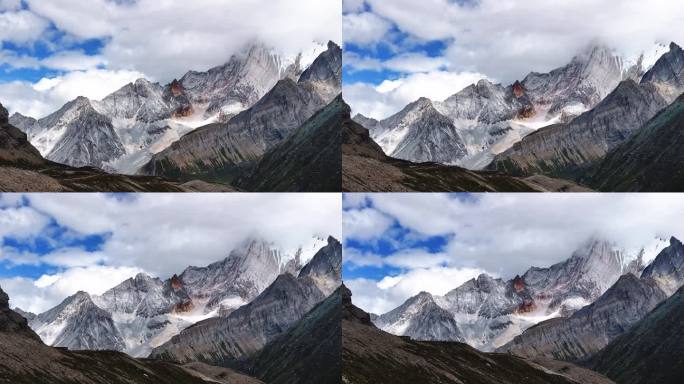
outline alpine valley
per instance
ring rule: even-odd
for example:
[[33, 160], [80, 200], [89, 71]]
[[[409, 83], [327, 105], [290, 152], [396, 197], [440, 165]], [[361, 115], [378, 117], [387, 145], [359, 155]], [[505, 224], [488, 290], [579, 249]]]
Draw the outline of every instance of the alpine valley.
[[[297, 170], [284, 169], [286, 177], [272, 170], [272, 163], [259, 164], [272, 151], [283, 150], [277, 145], [298, 134], [300, 144], [291, 150], [291, 157], [304, 161], [321, 153], [340, 154], [339, 132], [328, 133], [331, 119], [308, 121], [341, 93], [341, 50], [335, 43], [315, 44], [307, 51], [291, 57], [284, 57], [263, 43], [253, 41], [226, 63], [203, 72], [190, 71], [167, 84], [154, 83], [142, 77], [100, 100], [78, 97], [48, 116], [37, 119], [14, 113], [3, 123], [3, 130], [15, 127], [24, 133], [33, 154], [55, 166], [49, 172], [34, 163], [18, 162], [7, 156], [0, 156], [3, 167], [14, 168], [14, 173], [31, 173], [39, 182], [16, 185], [9, 176], [0, 178], [0, 189], [50, 191], [51, 184], [61, 184], [65, 190], [97, 189], [107, 191], [124, 189], [102, 183], [91, 187], [60, 183], [64, 173], [77, 171], [104, 174], [124, 179], [143, 176], [161, 183], [175, 184], [177, 190], [225, 190], [340, 191], [340, 165], [333, 161], [323, 163], [327, 167], [315, 173], [292, 174]], [[269, 174], [269, 180], [263, 180], [263, 173]], [[319, 134], [327, 136], [321, 141]]]
[[[302, 383], [338, 383], [340, 376], [339, 358], [329, 353], [340, 349], [339, 297], [334, 294], [341, 283], [342, 246], [335, 238], [312, 239], [310, 245], [291, 254], [264, 240], [256, 238], [247, 239], [224, 259], [204, 267], [191, 267], [165, 280], [141, 274], [129, 279], [99, 295], [78, 292], [44, 313], [36, 314], [5, 308], [6, 316], [0, 316], [0, 332], [12, 332], [12, 338], [0, 337], [0, 370], [15, 382], [31, 382], [34, 377], [44, 378], [48, 382], [101, 383], [119, 382], [134, 383], [163, 382], [290, 383], [294, 376]], [[128, 373], [115, 380], [96, 372], [113, 359]], [[312, 356], [305, 351], [316, 349], [325, 344], [328, 351]], [[308, 366], [307, 361], [326, 365], [326, 371], [319, 371]], [[296, 363], [283, 365], [285, 356]], [[11, 363], [20, 356], [25, 361], [20, 364]], [[327, 324], [326, 329], [316, 330], [319, 324]], [[275, 353], [279, 358], [265, 358]], [[39, 344], [39, 353], [32, 353]]]
[[[377, 120], [357, 114], [353, 121], [368, 130], [370, 137], [390, 159], [407, 161], [406, 167], [425, 168], [429, 164], [440, 179], [461, 177], [465, 174], [480, 178], [507, 177], [511, 181], [492, 186], [496, 191], [517, 191], [521, 189], [515, 179], [538, 183], [536, 190], [560, 190], [597, 189], [603, 191], [681, 191], [682, 179], [677, 169], [683, 165], [674, 149], [682, 127], [680, 95], [684, 92], [684, 50], [674, 42], [668, 45], [656, 44], [637, 58], [623, 57], [609, 47], [595, 42], [580, 52], [566, 65], [546, 73], [531, 72], [523, 79], [508, 85], [496, 84], [484, 79], [441, 101], [420, 98], [386, 119]], [[383, 190], [452, 191], [487, 191], [466, 181], [464, 186], [455, 181], [449, 184], [428, 182], [412, 185], [386, 177], [384, 181], [357, 182], [354, 172], [356, 158], [343, 156], [343, 189], [353, 191], [375, 191], [379, 184], [386, 184]], [[565, 184], [568, 188], [553, 188]]]
[[[682, 334], [681, 295], [684, 285], [684, 245], [674, 237], [667, 241], [658, 238], [637, 252], [625, 250], [614, 244], [598, 238], [590, 239], [566, 260], [545, 268], [531, 267], [521, 275], [505, 280], [484, 274], [453, 289], [442, 297], [423, 292], [410, 298], [397, 308], [381, 315], [368, 314], [367, 325], [404, 338], [391, 343], [405, 345], [393, 352], [396, 356], [421, 349], [420, 356], [442, 356], [449, 348], [461, 350], [460, 354], [490, 353], [495, 361], [506, 356], [518, 358], [546, 371], [571, 376], [579, 373], [583, 378], [569, 377], [579, 383], [605, 382], [628, 383], [678, 383], [683, 366], [680, 357], [672, 361], [671, 356], [677, 350], [676, 335]], [[410, 372], [430, 367], [415, 365]], [[669, 362], [666, 369], [659, 361]], [[437, 382], [459, 382], [445, 379]], [[602, 376], [601, 381], [590, 376]], [[657, 347], [666, 344], [671, 348]], [[444, 370], [447, 365], [437, 367]]]

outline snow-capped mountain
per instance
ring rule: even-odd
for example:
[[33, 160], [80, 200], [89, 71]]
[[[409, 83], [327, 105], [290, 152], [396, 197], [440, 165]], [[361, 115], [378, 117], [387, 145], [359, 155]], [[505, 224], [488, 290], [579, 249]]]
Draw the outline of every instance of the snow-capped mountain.
[[312, 63], [316, 55], [325, 49], [325, 45], [315, 44], [310, 51], [286, 58], [258, 41], [247, 46], [243, 52], [234, 55], [223, 65], [212, 68], [205, 72], [192, 71], [166, 85], [140, 79], [123, 87], [100, 101], [77, 98], [49, 116], [37, 120], [15, 113], [11, 118], [11, 123], [26, 132], [30, 140], [47, 159], [73, 166], [92, 166], [133, 175], [154, 154], [160, 152], [182, 136], [196, 128], [215, 122], [225, 122], [236, 114], [252, 106], [280, 80], [287, 78], [297, 79]]
[[[532, 267], [523, 274], [507, 281], [484, 274], [463, 284], [442, 296], [434, 296], [424, 292], [409, 299], [400, 307], [376, 318], [374, 322], [378, 327], [393, 334], [410, 336], [420, 340], [461, 340], [481, 350], [490, 351], [505, 344], [528, 328], [542, 321], [563, 316], [569, 316], [598, 299], [626, 273], [631, 273], [640, 268], [639, 260], [643, 261], [645, 248], [636, 253], [627, 252], [604, 240], [591, 239], [564, 261], [545, 268]], [[648, 245], [648, 249], [665, 248], [666, 243], [661, 240]]]
[[620, 82], [616, 88], [595, 107], [569, 122], [545, 127], [527, 136], [507, 150], [497, 155], [488, 168], [501, 171], [518, 176], [534, 174], [543, 174], [548, 176], [575, 179], [581, 178], [593, 164], [601, 160], [609, 153], [629, 138], [635, 132], [646, 126], [660, 111], [674, 101], [684, 90], [684, 85], [681, 80], [684, 76], [684, 51], [672, 42], [669, 51], [659, 58], [651, 69], [637, 82], [631, 79]]
[[105, 350], [123, 350], [125, 346], [123, 337], [115, 325], [111, 313], [95, 305], [90, 295], [85, 292], [79, 292], [67, 298], [56, 307], [37, 316], [29, 324], [33, 330], [37, 333], [46, 344], [55, 346], [66, 347], [70, 349]]
[[[252, 301], [281, 275], [304, 273], [300, 258], [303, 250], [299, 249], [293, 254], [287, 254], [272, 243], [259, 239], [249, 239], [233, 250], [224, 260], [202, 267], [189, 267], [182, 273], [165, 280], [141, 274], [127, 280], [98, 296], [93, 296], [81, 292], [67, 299], [57, 307], [35, 317], [30, 324], [46, 344], [74, 349], [110, 349], [122, 351], [134, 356], [147, 356], [154, 347], [164, 343], [185, 328], [199, 321], [212, 317], [227, 316], [238, 308]], [[309, 266], [317, 271], [319, 267]]]
[[241, 112], [227, 122], [208, 125], [187, 134], [164, 150], [154, 155], [140, 172], [147, 175], [166, 176], [183, 179], [191, 179], [200, 177], [222, 181], [232, 181], [240, 165], [257, 160], [267, 151], [288, 137], [317, 112], [330, 103], [341, 91], [341, 48], [330, 41], [327, 47], [301, 75], [296, 81], [290, 78], [282, 79], [250, 108]]
[[530, 328], [499, 349], [500, 352], [506, 352], [532, 358], [540, 356], [563, 360], [576, 361], [586, 359], [603, 348], [623, 334], [681, 288], [684, 284], [684, 245], [677, 239], [673, 237], [668, 244], [646, 268], [639, 278], [631, 272], [624, 275], [595, 301], [571, 315], [543, 322]]
[[432, 161], [441, 163], [458, 165], [471, 169], [481, 169], [488, 165], [495, 155], [504, 151], [527, 135], [542, 127], [561, 122], [567, 122], [594, 107], [616, 88], [620, 82], [630, 79], [638, 82], [654, 62], [651, 56], [663, 52], [660, 45], [635, 59], [622, 57], [604, 45], [594, 44], [574, 57], [569, 64], [546, 73], [531, 73], [522, 80], [507, 86], [484, 80], [469, 86], [441, 102], [422, 99], [408, 105], [405, 109], [380, 122], [357, 114], [354, 120], [368, 128], [372, 137], [389, 156], [416, 162]]
[[255, 299], [226, 316], [213, 318], [198, 323], [184, 330], [167, 342], [153, 350], [151, 357], [181, 362], [200, 361], [217, 364], [226, 363], [252, 355], [280, 335], [285, 332], [315, 306], [341, 285], [342, 246], [340, 242], [330, 236], [324, 247], [319, 250], [304, 268], [296, 275], [289, 273], [282, 274]]

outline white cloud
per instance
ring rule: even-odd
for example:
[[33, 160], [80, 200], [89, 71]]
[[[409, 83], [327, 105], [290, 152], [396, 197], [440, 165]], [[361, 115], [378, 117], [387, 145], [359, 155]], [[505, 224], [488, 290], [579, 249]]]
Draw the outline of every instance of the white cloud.
[[7, 208], [0, 208], [0, 241], [5, 237], [10, 237], [24, 239], [39, 234], [49, 222], [48, 218], [40, 213], [28, 207], [9, 207]]
[[[101, 99], [125, 85], [145, 76], [140, 72], [120, 70], [90, 69], [85, 71], [73, 71], [61, 76], [44, 78], [34, 84], [23, 81], [16, 81], [5, 83], [0, 83], [0, 99], [5, 107], [12, 113], [18, 111], [25, 115], [37, 118], [41, 118], [57, 110], [67, 102], [72, 100], [79, 96], [83, 96], [97, 100]], [[77, 56], [69, 57], [65, 56], [55, 58], [55, 62], [51, 65], [71, 66], [73, 68], [80, 66], [71, 60]], [[90, 61], [84, 60], [81, 66], [88, 66], [98, 60], [94, 59]]]
[[341, 240], [341, 196], [333, 194], [213, 194], [189, 195], [149, 194], [119, 198], [98, 194], [53, 195], [28, 194], [32, 206], [53, 218], [62, 225], [82, 234], [109, 233], [101, 252], [107, 256], [107, 265], [136, 266], [163, 278], [179, 273], [189, 265], [203, 266], [226, 257], [228, 252], [249, 236], [260, 236], [293, 253], [298, 246], [308, 244], [313, 236], [333, 236]]
[[652, 242], [653, 238], [675, 236], [684, 240], [684, 223], [679, 219], [684, 211], [684, 198], [676, 194], [605, 195], [601, 194], [546, 195], [504, 194], [467, 196], [435, 194], [373, 194], [366, 197], [373, 202], [373, 209], [396, 220], [403, 226], [419, 234], [430, 236], [448, 236], [451, 240], [444, 251], [450, 258], [449, 265], [481, 268], [493, 274], [509, 277], [522, 273], [531, 266], [547, 266], [566, 259], [590, 237], [598, 236], [614, 242], [625, 249], [637, 249]]
[[102, 294], [108, 289], [117, 285], [125, 280], [143, 272], [141, 268], [129, 267], [88, 266], [67, 269], [63, 272], [51, 275], [44, 275], [35, 281], [27, 278], [19, 277], [0, 279], [0, 287], [9, 294], [11, 306], [35, 313], [40, 313], [53, 307], [69, 296], [79, 291], [84, 291], [94, 295]]
[[645, 2], [638, 0], [612, 1], [578, 0], [555, 2], [544, 0], [482, 0], [462, 6], [457, 2], [445, 0], [428, 0], [421, 2], [406, 0], [387, 1], [381, 0], [368, 0], [373, 12], [382, 18], [392, 21], [402, 31], [419, 40], [443, 40], [448, 42], [448, 54], [452, 71], [476, 71], [505, 82], [511, 82], [524, 76], [531, 71], [546, 71], [567, 63], [572, 56], [592, 40], [600, 40], [628, 55], [636, 55], [656, 42], [684, 41], [684, 30], [680, 28], [684, 10], [678, 0], [664, 0], [656, 2]]
[[423, 291], [436, 295], [442, 295], [467, 281], [480, 275], [483, 271], [479, 269], [466, 268], [431, 267], [411, 270], [406, 273], [395, 276], [387, 276], [380, 281], [375, 281], [361, 278], [344, 281], [352, 292], [354, 304], [370, 313], [383, 314], [402, 304], [407, 299]]
[[12, 11], [19, 10], [21, 7], [21, 0], [0, 0], [0, 11]]
[[441, 101], [479, 80], [486, 78], [484, 74], [467, 72], [457, 73], [438, 70], [425, 73], [414, 73], [395, 80], [386, 80], [377, 86], [366, 83], [343, 84], [344, 99], [352, 106], [353, 113], [360, 113], [368, 117], [383, 119], [399, 111], [408, 104], [422, 97], [426, 97], [432, 100]]
[[101, 252], [89, 252], [83, 249], [77, 248], [70, 247], [66, 248], [61, 248], [44, 256], [40, 257], [40, 261], [47, 264], [63, 267], [83, 267], [94, 266], [109, 260], [108, 259], [107, 255]]
[[339, 0], [308, 0], [295, 2], [288, 0], [215, 0], [171, 1], [141, 0], [134, 2], [115, 2], [104, 0], [91, 0], [86, 2], [74, 0], [56, 0], [52, 1], [28, 0], [30, 10], [55, 23], [58, 28], [80, 39], [95, 38], [109, 38], [102, 53], [112, 69], [137, 70], [163, 83], [180, 76], [189, 70], [204, 70], [223, 63], [233, 54], [241, 50], [248, 41], [258, 39], [285, 54], [293, 54], [309, 48], [314, 41], [325, 43], [330, 39], [341, 43], [341, 4]]
[[359, 12], [363, 10], [365, 6], [365, 4], [364, 0], [343, 0], [342, 2], [343, 6], [343, 10], [345, 13], [348, 12]]
[[[20, 44], [28, 43], [37, 40], [43, 33], [48, 26], [48, 22], [44, 19], [31, 12], [23, 10], [13, 12], [0, 12], [0, 43], [4, 41]], [[0, 5], [0, 10], [5, 7], [5, 2]]]
[[390, 218], [375, 210], [371, 209], [364, 209], [345, 212], [343, 219], [344, 236], [348, 239], [368, 240], [382, 235], [386, 230], [390, 228], [393, 222]]
[[66, 71], [76, 71], [96, 69], [98, 66], [102, 66], [106, 64], [106, 60], [102, 57], [98, 55], [88, 55], [79, 51], [63, 51], [49, 57], [40, 61], [41, 65], [47, 68], [56, 69]]
[[343, 16], [344, 42], [346, 44], [350, 43], [363, 46], [373, 44], [380, 40], [390, 31], [392, 24], [384, 19], [379, 17], [375, 14], [368, 12], [353, 13]]

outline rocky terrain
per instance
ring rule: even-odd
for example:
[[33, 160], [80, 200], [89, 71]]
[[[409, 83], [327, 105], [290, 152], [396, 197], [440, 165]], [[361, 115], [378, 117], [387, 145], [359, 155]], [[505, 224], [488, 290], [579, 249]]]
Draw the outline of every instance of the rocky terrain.
[[684, 96], [680, 96], [675, 102], [660, 112], [641, 129], [607, 154], [605, 158], [593, 169], [588, 172], [587, 182], [597, 190], [608, 191], [637, 192], [676, 192], [684, 190], [684, 176], [680, 170], [684, 160], [680, 150], [684, 144]]
[[668, 299], [656, 307], [651, 313], [635, 324], [625, 333], [615, 339], [603, 349], [591, 357], [587, 365], [593, 369], [606, 375], [620, 384], [656, 383], [671, 384], [679, 383], [684, 375], [684, 365], [681, 361], [681, 357], [684, 352], [684, 346], [682, 338], [684, 326], [681, 321], [684, 317], [684, 288], [681, 288]]
[[610, 243], [593, 238], [566, 260], [546, 268], [531, 267], [522, 275], [506, 281], [483, 274], [450, 291], [445, 296], [434, 296], [425, 292], [410, 298], [399, 307], [374, 319], [374, 323], [383, 330], [393, 334], [410, 337], [417, 340], [438, 341], [461, 341], [481, 350], [490, 351], [507, 343], [526, 329], [543, 320], [570, 315], [601, 297], [624, 273], [640, 272], [635, 259], [627, 261], [625, 254]]
[[212, 367], [213, 377], [209, 378], [207, 367], [184, 367], [166, 362], [134, 359], [120, 352], [106, 351], [69, 351], [65, 349], [49, 347], [42, 343], [39, 337], [28, 327], [26, 319], [9, 308], [7, 294], [0, 288], [0, 383], [37, 384], [47, 383], [82, 384], [112, 384], [116, 383], [127, 384], [151, 384], [163, 382], [170, 382], [182, 384], [219, 383], [256, 384], [260, 381], [224, 368]]
[[676, 99], [684, 90], [684, 84], [681, 79], [684, 72], [684, 51], [672, 42], [669, 52], [665, 53], [641, 79], [638, 83], [631, 79], [622, 82], [594, 108], [567, 123], [552, 125], [541, 129], [527, 136], [506, 151], [496, 156], [489, 168], [507, 172], [513, 175], [543, 174], [551, 176], [575, 179], [580, 178], [587, 169], [604, 158], [609, 153], [648, 123], [658, 112]]
[[[598, 374], [569, 364], [563, 366], [548, 364], [548, 368], [516, 356], [504, 354], [483, 353], [465, 344], [457, 342], [437, 342], [417, 341], [392, 335], [375, 327], [370, 320], [370, 316], [352, 304], [350, 291], [344, 287], [342, 293], [342, 354], [343, 358], [342, 381], [349, 384], [378, 383], [414, 383], [418, 382], [445, 383], [501, 384], [510, 383], [567, 383], [608, 384], [613, 382]], [[556, 372], [552, 369], [561, 367]]]
[[212, 318], [197, 323], [181, 332], [170, 340], [152, 351], [151, 357], [180, 362], [198, 361], [222, 365], [232, 364], [257, 352], [286, 331], [323, 300], [341, 283], [341, 243], [330, 237], [326, 246], [320, 249], [307, 265], [296, 275], [289, 273], [282, 274], [255, 299], [224, 317]]
[[557, 318], [540, 323], [528, 329], [499, 350], [530, 357], [542, 356], [567, 361], [581, 361], [589, 358], [625, 332], [643, 318], [674, 291], [684, 285], [684, 279], [681, 271], [684, 267], [683, 246], [677, 239], [671, 238], [669, 247], [662, 250], [651, 264], [645, 268], [639, 278], [630, 272], [624, 275], [595, 301], [568, 317]]
[[[239, 112], [253, 105], [280, 80], [289, 78], [297, 79], [311, 63], [307, 60], [310, 55], [287, 58], [277, 54], [262, 43], [255, 42], [246, 46], [244, 51], [231, 57], [228, 62], [204, 72], [190, 71], [180, 78], [165, 85], [140, 79], [123, 87], [100, 101], [80, 97], [64, 105], [61, 109], [46, 117], [37, 120], [18, 114], [11, 116], [11, 122], [26, 132], [32, 144], [36, 146], [45, 158], [59, 163], [77, 167], [90, 166], [127, 174], [134, 174], [155, 153], [159, 152], [186, 133], [200, 126], [215, 122], [226, 121]], [[312, 52], [321, 51], [317, 45]]]
[[408, 105], [400, 112], [380, 122], [358, 114], [354, 120], [370, 129], [371, 136], [389, 156], [415, 162], [433, 162], [462, 166], [469, 169], [482, 169], [490, 163], [494, 156], [504, 151], [527, 135], [544, 126], [567, 122], [581, 113], [593, 108], [615, 89], [620, 82], [628, 79], [639, 81], [646, 70], [643, 57], [633, 63], [620, 57], [608, 47], [594, 44], [576, 55], [569, 64], [546, 73], [530, 73], [524, 80], [505, 86], [484, 80], [467, 87], [443, 101], [434, 101], [422, 98]]
[[334, 293], [317, 305], [313, 309], [281, 335], [270, 342], [254, 356], [249, 359], [250, 373], [270, 384], [286, 384], [294, 382], [304, 384], [341, 384], [342, 366], [341, 347], [342, 349], [341, 321], [342, 301], [341, 288], [338, 288]]
[[335, 44], [330, 42], [326, 51], [320, 54], [296, 81], [290, 78], [282, 79], [250, 108], [238, 114], [225, 123], [217, 123], [204, 126], [185, 135], [164, 150], [154, 155], [150, 161], [141, 169], [142, 173], [150, 175], [161, 175], [183, 180], [198, 178], [209, 180], [231, 181], [239, 174], [241, 165], [258, 160], [270, 149], [287, 138], [319, 110], [331, 102], [341, 91], [341, 49]]
[[228, 192], [234, 190], [227, 186], [196, 181], [187, 182], [183, 184], [169, 181], [158, 177], [129, 176], [110, 174], [96, 168], [76, 168], [60, 164], [44, 159], [39, 152], [28, 140], [26, 134], [11, 124], [8, 120], [6, 109], [0, 105], [0, 191], [13, 192], [84, 192], [88, 191], [125, 192], [145, 192], [149, 191], [164, 192], [201, 192], [205, 191]]
[[466, 191], [475, 192], [513, 191], [518, 192], [565, 191], [589, 191], [573, 183], [541, 176], [523, 179], [507, 176], [498, 172], [471, 171], [455, 166], [447, 166], [435, 163], [414, 163], [404, 160], [391, 158], [385, 154], [380, 146], [374, 142], [366, 128], [351, 119], [347, 110], [342, 117], [342, 191], [354, 192], [462, 192]]
[[341, 127], [342, 115], [346, 106], [339, 95], [327, 106], [315, 114], [301, 126], [289, 137], [266, 152], [253, 168], [246, 171], [233, 183], [240, 188], [248, 191], [294, 192], [298, 191], [321, 192], [336, 192], [341, 190]]
[[[183, 329], [201, 320], [222, 315], [226, 316], [239, 307], [253, 300], [270, 286], [281, 274], [298, 274], [303, 267], [300, 262], [301, 249], [294, 255], [287, 255], [272, 244], [259, 239], [250, 239], [235, 249], [223, 260], [204, 267], [189, 267], [179, 275], [163, 280], [142, 274], [127, 280], [99, 296], [91, 296], [83, 291], [66, 299], [56, 307], [33, 318], [30, 324], [46, 344], [77, 350], [113, 350], [122, 351], [134, 356], [146, 356], [156, 347], [164, 343]], [[309, 273], [312, 277], [325, 282], [318, 274]], [[326, 293], [332, 289], [321, 284]]]

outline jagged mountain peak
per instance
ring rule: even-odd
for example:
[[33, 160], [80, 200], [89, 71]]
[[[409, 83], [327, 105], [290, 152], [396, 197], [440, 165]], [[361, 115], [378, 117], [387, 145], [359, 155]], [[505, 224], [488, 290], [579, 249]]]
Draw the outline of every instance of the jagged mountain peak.
[[669, 295], [677, 291], [680, 287], [684, 285], [684, 245], [676, 237], [670, 237], [670, 246], [663, 249], [649, 265], [644, 270], [641, 275], [642, 278], [650, 278], [656, 281], [661, 289]]

